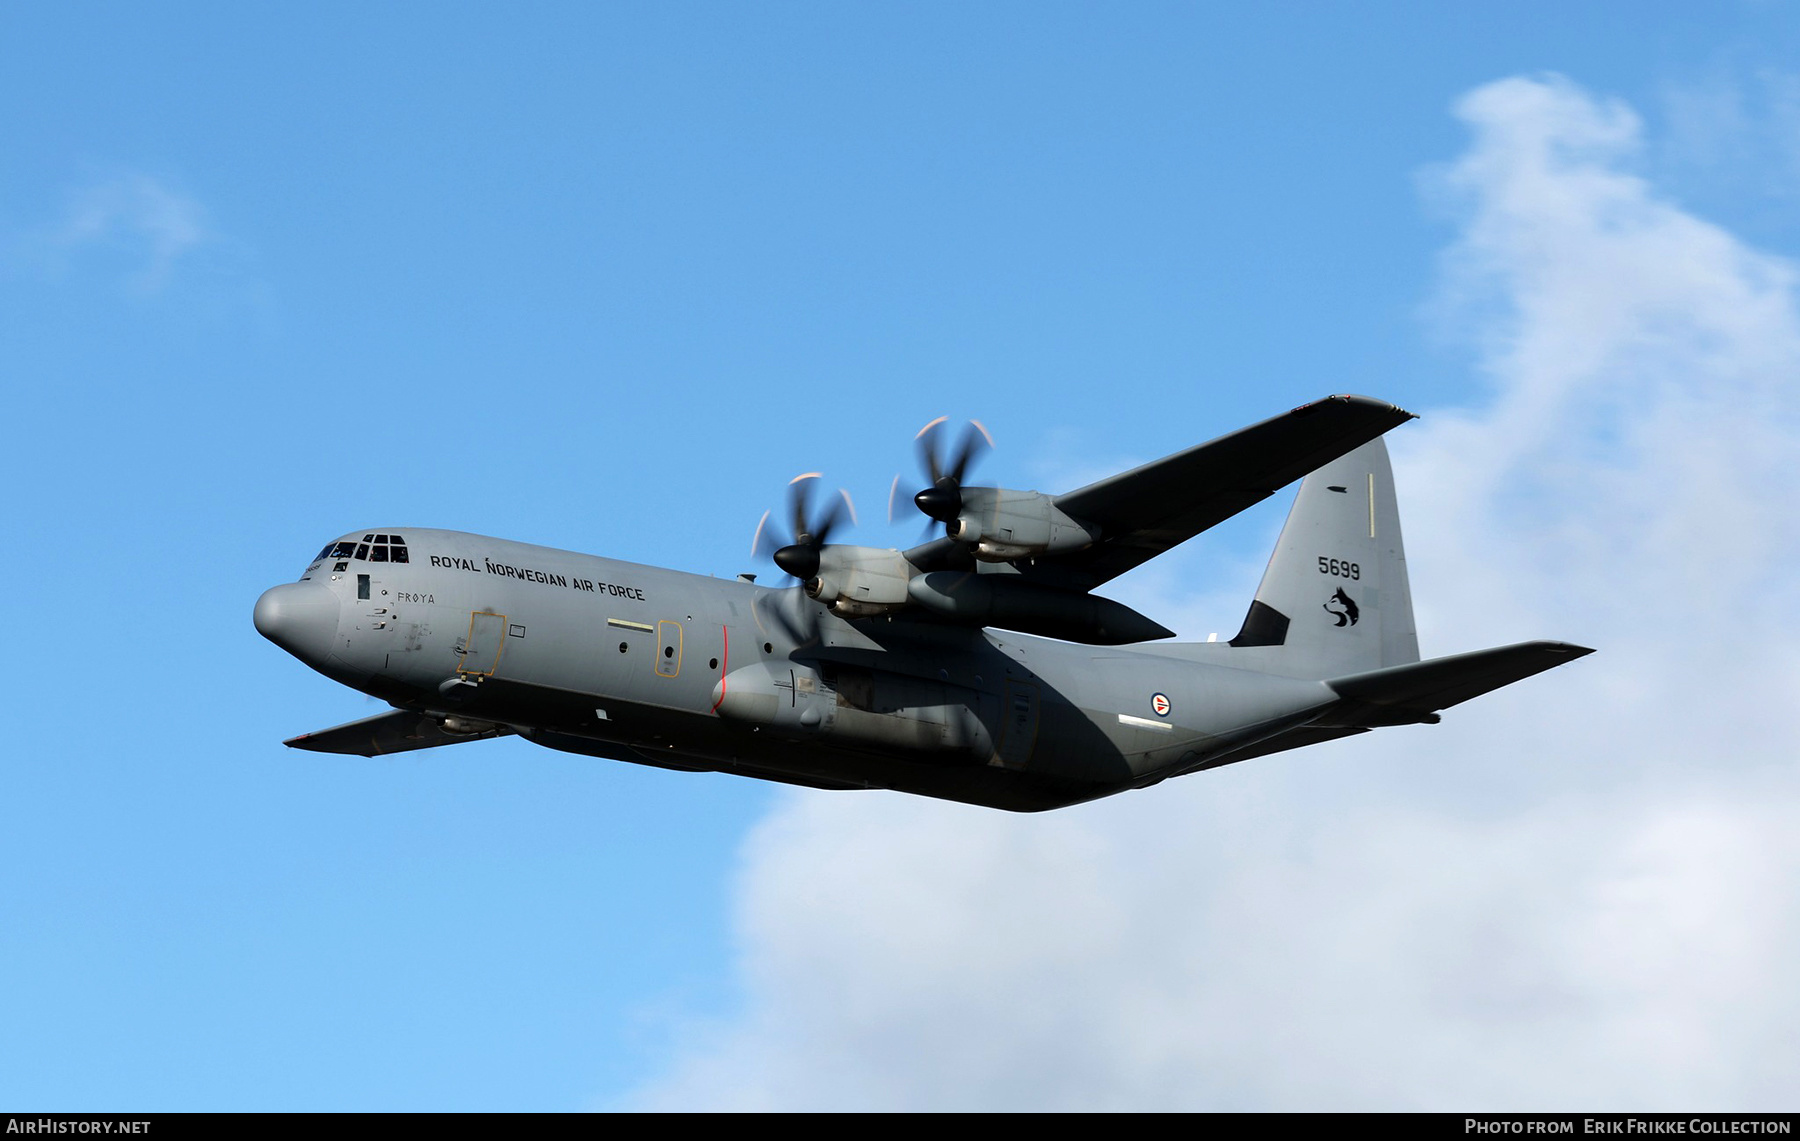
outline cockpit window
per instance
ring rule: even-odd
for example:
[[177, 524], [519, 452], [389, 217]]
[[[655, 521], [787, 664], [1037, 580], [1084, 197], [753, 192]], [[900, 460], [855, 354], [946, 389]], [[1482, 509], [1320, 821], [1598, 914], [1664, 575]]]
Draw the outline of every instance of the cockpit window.
[[408, 552], [403, 536], [396, 534], [372, 534], [365, 536], [362, 543], [351, 540], [328, 543], [313, 561], [353, 559], [376, 562], [410, 563]]

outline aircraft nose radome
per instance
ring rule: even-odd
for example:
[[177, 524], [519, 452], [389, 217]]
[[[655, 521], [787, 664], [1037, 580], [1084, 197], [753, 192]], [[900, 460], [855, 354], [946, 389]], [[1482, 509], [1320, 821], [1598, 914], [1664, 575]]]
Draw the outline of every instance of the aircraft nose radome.
[[262, 594], [255, 605], [254, 622], [257, 630], [264, 636], [303, 661], [322, 662], [329, 653], [336, 635], [339, 605], [335, 597], [322, 587], [308, 583], [288, 583], [271, 588]]

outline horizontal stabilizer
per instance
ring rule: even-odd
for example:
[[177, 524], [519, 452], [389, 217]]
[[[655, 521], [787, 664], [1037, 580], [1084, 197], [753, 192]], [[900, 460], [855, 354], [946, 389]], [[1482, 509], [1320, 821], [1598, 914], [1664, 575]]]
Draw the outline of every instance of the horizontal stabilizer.
[[1436, 721], [1433, 713], [1592, 653], [1592, 649], [1562, 642], [1536, 641], [1384, 668], [1330, 680], [1326, 683], [1346, 701], [1313, 725], [1350, 725], [1366, 727]]
[[468, 732], [454, 733], [447, 731], [437, 718], [404, 710], [397, 710], [292, 738], [283, 743], [289, 747], [313, 751], [371, 757], [501, 736], [512, 732], [511, 728], [483, 723], [472, 724]]

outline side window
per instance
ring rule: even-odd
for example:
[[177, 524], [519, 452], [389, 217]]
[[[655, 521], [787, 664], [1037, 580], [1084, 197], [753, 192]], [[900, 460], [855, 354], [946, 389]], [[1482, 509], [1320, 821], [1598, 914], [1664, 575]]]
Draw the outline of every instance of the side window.
[[371, 596], [371, 576], [367, 574], [357, 574], [357, 599], [362, 600], [368, 600]]

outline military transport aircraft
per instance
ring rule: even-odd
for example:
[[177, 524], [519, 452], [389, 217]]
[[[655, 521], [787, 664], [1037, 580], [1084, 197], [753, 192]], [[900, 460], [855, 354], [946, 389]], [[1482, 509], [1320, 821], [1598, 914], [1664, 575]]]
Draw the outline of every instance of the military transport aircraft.
[[[724, 772], [826, 789], [890, 789], [1017, 811], [1053, 809], [1234, 762], [1389, 726], [1437, 722], [1440, 710], [1592, 652], [1568, 643], [1536, 641], [1420, 662], [1389, 460], [1380, 436], [1412, 415], [1369, 397], [1334, 396], [1060, 496], [964, 484], [986, 434], [973, 424], [953, 450], [941, 420], [919, 436], [929, 483], [913, 501], [944, 535], [904, 551], [828, 543], [848, 497], [814, 512], [809, 475], [791, 486], [792, 533], [772, 558], [800, 584], [781, 588], [690, 574], [462, 533], [400, 526], [358, 531], [326, 544], [298, 581], [269, 589], [255, 604], [256, 629], [319, 673], [390, 703], [392, 711], [286, 741], [295, 748], [372, 756], [514, 734], [553, 749], [680, 770]], [[1171, 630], [1093, 589], [1305, 477], [1242, 628], [1227, 642], [1167, 643]]]

